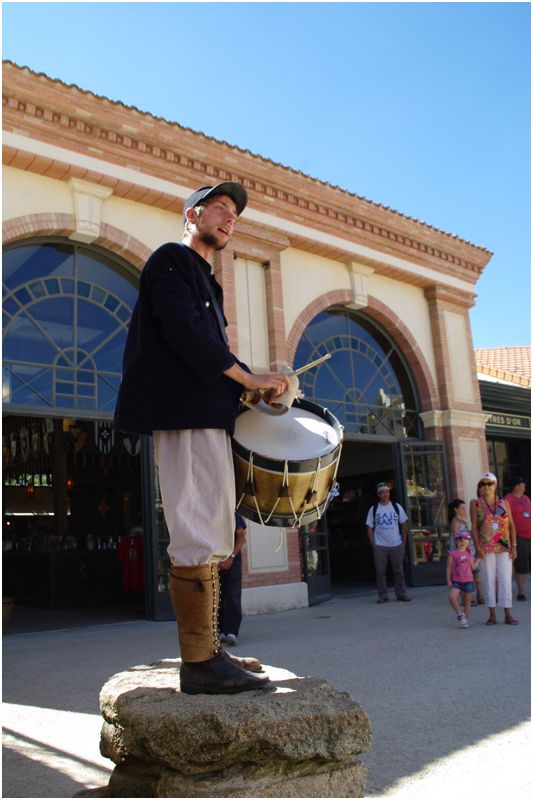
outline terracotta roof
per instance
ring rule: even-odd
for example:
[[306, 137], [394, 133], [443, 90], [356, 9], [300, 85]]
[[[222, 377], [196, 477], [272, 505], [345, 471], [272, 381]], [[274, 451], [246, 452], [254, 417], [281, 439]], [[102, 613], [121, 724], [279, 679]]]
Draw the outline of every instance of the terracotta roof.
[[514, 346], [512, 347], [504, 347], [475, 349], [475, 356], [478, 372], [525, 386], [531, 386], [531, 346]]
[[69, 84], [57, 78], [52, 78], [44, 72], [37, 72], [26, 66], [19, 65], [12, 61], [4, 59], [3, 64], [11, 66], [39, 77], [43, 77], [68, 89], [74, 89], [85, 95], [131, 110], [150, 118], [175, 126], [184, 131], [198, 135], [209, 141], [229, 147], [237, 151], [259, 159], [268, 164], [285, 170], [321, 185], [341, 192], [346, 195], [357, 199], [372, 206], [392, 213], [402, 218], [416, 223], [424, 227], [435, 231], [457, 241], [465, 244], [491, 256], [494, 254], [487, 248], [472, 243], [465, 239], [438, 228], [428, 223], [356, 194], [334, 184], [318, 179], [303, 172], [255, 153], [248, 149], [238, 147], [224, 140], [220, 140], [171, 120], [142, 110], [135, 106], [123, 103], [84, 89], [73, 83]]

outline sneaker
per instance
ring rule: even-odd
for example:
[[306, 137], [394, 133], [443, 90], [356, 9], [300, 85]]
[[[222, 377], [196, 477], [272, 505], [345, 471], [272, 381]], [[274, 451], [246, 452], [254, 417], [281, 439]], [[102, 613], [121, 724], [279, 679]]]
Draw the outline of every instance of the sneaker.
[[228, 636], [224, 633], [220, 633], [220, 642], [223, 643], [228, 643]]
[[379, 597], [377, 601], [378, 604], [382, 604], [388, 602], [388, 597]]
[[237, 636], [234, 634], [229, 634], [225, 635], [225, 639], [224, 641], [228, 644], [232, 645], [236, 645], [237, 643]]
[[464, 615], [459, 621], [459, 624], [461, 628], [469, 628], [469, 624], [467, 619]]
[[402, 596], [397, 597], [397, 601], [402, 602], [411, 602], [411, 598], [410, 597], [406, 595], [402, 595]]

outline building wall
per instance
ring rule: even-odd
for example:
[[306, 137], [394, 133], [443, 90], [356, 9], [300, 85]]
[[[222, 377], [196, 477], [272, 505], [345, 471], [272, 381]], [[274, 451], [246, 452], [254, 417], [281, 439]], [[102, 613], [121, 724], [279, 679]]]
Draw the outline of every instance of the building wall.
[[293, 248], [289, 248], [280, 254], [284, 304], [285, 335], [288, 336], [292, 327], [302, 312], [315, 298], [327, 293], [339, 290], [350, 291], [350, 280], [348, 272], [345, 266], [337, 261], [301, 251]]
[[[486, 467], [484, 420], [477, 386], [468, 310], [474, 301], [475, 284], [491, 254], [486, 250], [265, 159], [127, 107], [7, 64], [4, 70], [4, 241], [9, 243], [34, 236], [62, 236], [80, 242], [96, 244], [118, 254], [138, 270], [156, 246], [182, 237], [181, 203], [194, 187], [224, 180], [240, 180], [249, 192], [249, 205], [238, 224], [230, 246], [214, 256], [214, 271], [224, 290], [229, 339], [233, 350], [258, 371], [290, 363], [305, 327], [319, 311], [335, 304], [363, 310], [382, 325], [401, 349], [417, 382], [427, 437], [445, 441], [452, 492], [468, 495], [472, 478]], [[250, 610], [265, 608], [261, 586], [276, 584], [281, 603], [302, 603], [303, 592], [297, 532], [288, 530], [284, 545], [278, 550], [272, 534], [251, 524], [246, 555], [245, 584]]]
[[[10, 167], [3, 166], [3, 181], [4, 201], [2, 205], [2, 213], [4, 221], [45, 213], [75, 215], [75, 196], [74, 187], [67, 182], [53, 179]], [[101, 222], [115, 227], [127, 234], [135, 237], [151, 251], [163, 243], [181, 238], [183, 227], [181, 218], [174, 213], [167, 212], [155, 207], [148, 207], [132, 201], [110, 195], [101, 204]]]

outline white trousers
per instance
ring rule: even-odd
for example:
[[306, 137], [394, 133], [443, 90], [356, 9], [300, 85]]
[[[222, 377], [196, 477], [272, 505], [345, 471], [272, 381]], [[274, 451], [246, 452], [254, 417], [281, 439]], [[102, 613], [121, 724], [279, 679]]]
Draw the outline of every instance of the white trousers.
[[235, 481], [230, 437], [225, 430], [218, 429], [185, 429], [187, 430], [154, 431], [155, 458], [159, 473], [159, 483], [165, 519], [170, 535], [168, 553], [172, 564], [176, 566], [195, 566], [224, 559], [233, 551], [235, 522]]
[[[512, 567], [513, 563], [507, 552], [497, 554], [493, 553], [486, 554], [481, 561], [480, 565], [486, 602], [489, 608], [495, 608], [497, 604], [501, 608], [512, 608]], [[496, 603], [496, 583], [498, 587], [498, 603]]]

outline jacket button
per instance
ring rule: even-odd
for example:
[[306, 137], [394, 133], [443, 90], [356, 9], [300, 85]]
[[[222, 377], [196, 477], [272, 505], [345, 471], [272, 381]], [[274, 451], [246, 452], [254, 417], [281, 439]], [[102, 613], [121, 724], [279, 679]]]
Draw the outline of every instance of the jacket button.
[[210, 303], [211, 302], [207, 301], [205, 303], [206, 308], [209, 308], [210, 307]]

